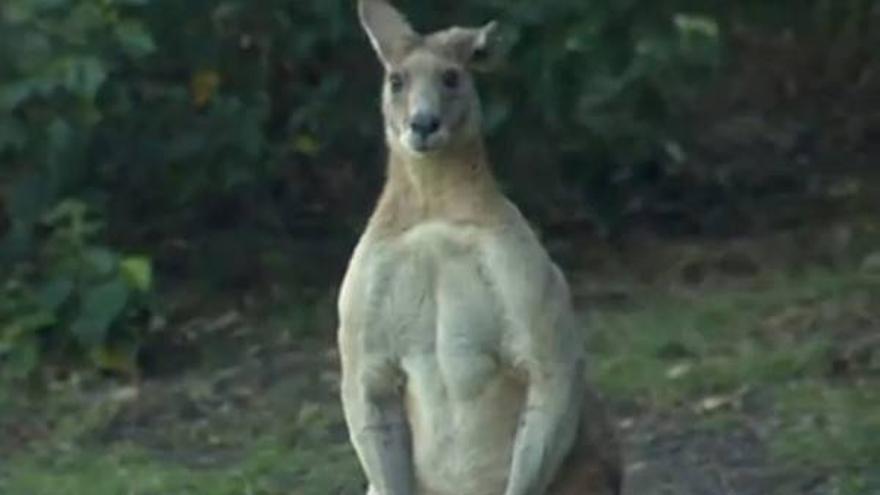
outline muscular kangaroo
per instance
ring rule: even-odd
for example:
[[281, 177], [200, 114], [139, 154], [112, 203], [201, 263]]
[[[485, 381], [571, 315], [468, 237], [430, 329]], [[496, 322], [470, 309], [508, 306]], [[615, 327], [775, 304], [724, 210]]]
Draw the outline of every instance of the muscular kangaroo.
[[360, 18], [386, 70], [382, 102], [389, 157], [385, 189], [351, 260], [339, 298], [343, 404], [351, 438], [369, 483], [368, 495], [619, 495], [621, 472], [616, 441], [602, 406], [586, 383], [584, 348], [565, 280], [518, 211], [499, 190], [489, 168], [481, 134], [480, 106], [471, 73], [493, 58], [495, 23], [479, 28], [455, 28], [419, 36], [386, 0], [359, 0]]

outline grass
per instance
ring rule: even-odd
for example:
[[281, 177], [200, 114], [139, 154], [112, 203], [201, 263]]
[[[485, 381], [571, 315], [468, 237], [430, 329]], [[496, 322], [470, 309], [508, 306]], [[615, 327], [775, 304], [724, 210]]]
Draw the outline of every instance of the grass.
[[[130, 439], [102, 440], [110, 423], [99, 425], [92, 423], [88, 430], [60, 424], [47, 440], [12, 456], [0, 465], [0, 494], [9, 495], [282, 495], [358, 494], [361, 482], [359, 471], [349, 445], [330, 432], [341, 420], [338, 410], [330, 405], [316, 406], [299, 410], [298, 416], [285, 415], [281, 410], [276, 413], [287, 419], [272, 424], [254, 436], [247, 435], [255, 430], [254, 419], [243, 416], [223, 427], [206, 418], [203, 424], [181, 424], [169, 431], [152, 432], [145, 442]], [[189, 441], [173, 442], [175, 436], [186, 436], [188, 428], [194, 434]]]
[[[696, 412], [705, 422], [725, 425], [744, 417], [770, 426], [769, 450], [774, 464], [801, 476], [830, 478], [830, 493], [861, 495], [880, 488], [876, 467], [880, 465], [880, 349], [872, 337], [880, 334], [880, 277], [866, 273], [817, 271], [793, 277], [781, 277], [746, 288], [649, 296], [634, 309], [596, 312], [590, 320], [596, 334], [593, 341], [598, 379], [603, 390], [617, 401], [634, 402], [648, 410]], [[860, 348], [860, 342], [871, 340], [875, 348]]]
[[116, 445], [106, 450], [74, 449], [67, 451], [57, 451], [15, 459], [6, 468], [10, 475], [0, 486], [2, 493], [13, 495], [105, 494], [132, 495], [172, 494], [179, 495], [277, 495], [285, 494], [320, 495], [339, 493], [348, 488], [350, 493], [355, 493], [353, 480], [359, 479], [348, 452], [340, 447], [320, 449], [294, 448], [265, 440], [256, 440], [241, 454], [241, 461], [228, 466], [205, 468], [192, 468], [171, 459], [163, 460], [155, 453], [133, 445]]
[[[230, 369], [193, 369], [163, 382], [134, 386], [110, 383], [90, 377], [75, 383], [56, 384], [38, 402], [20, 398], [5, 403], [11, 422], [0, 413], [0, 494], [11, 495], [362, 495], [362, 480], [357, 462], [344, 434], [342, 412], [329, 389], [321, 387], [321, 369], [329, 367], [328, 363], [317, 364], [317, 357], [278, 348], [273, 355], [238, 356]], [[30, 441], [8, 446], [11, 431], [23, 432]], [[278, 339], [287, 340], [289, 335], [279, 334]], [[228, 343], [218, 347], [228, 352]], [[242, 353], [254, 352], [249, 345]]]
[[876, 490], [880, 481], [880, 472], [876, 471], [880, 463], [880, 391], [877, 382], [841, 385], [824, 383], [817, 381], [808, 381], [795, 384], [780, 393], [778, 398], [783, 425], [772, 446], [777, 459], [782, 459], [802, 473], [828, 472], [832, 477], [832, 483], [840, 486], [839, 490], [845, 492], [862, 486], [864, 491], [854, 491], [850, 493], [866, 493], [869, 484]]
[[[712, 428], [722, 432], [742, 423], [756, 423], [766, 432], [767, 470], [786, 472], [794, 484], [777, 492], [782, 495], [803, 493], [802, 480], [816, 480], [825, 494], [860, 495], [879, 492], [880, 440], [880, 352], [874, 339], [880, 320], [880, 277], [866, 273], [817, 271], [754, 281], [737, 288], [648, 291], [626, 308], [595, 308], [589, 316], [596, 377], [604, 393], [622, 410], [663, 415], [687, 424], [692, 430]], [[271, 344], [261, 346], [275, 354], [238, 357], [232, 370], [193, 370], [164, 383], [142, 388], [137, 401], [126, 395], [125, 388], [61, 387], [37, 402], [13, 407], [23, 423], [6, 423], [23, 428], [38, 425], [29, 441], [10, 447], [0, 414], [0, 494], [9, 495], [315, 495], [363, 493], [356, 459], [347, 443], [337, 400], [329, 385], [314, 385], [336, 367], [331, 361], [286, 359], [286, 351]]]

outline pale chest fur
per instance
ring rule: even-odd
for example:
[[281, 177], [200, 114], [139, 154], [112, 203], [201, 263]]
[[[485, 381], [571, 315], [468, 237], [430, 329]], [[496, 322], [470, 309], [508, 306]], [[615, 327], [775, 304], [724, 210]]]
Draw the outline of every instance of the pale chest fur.
[[[525, 387], [508, 355], [516, 342], [515, 314], [511, 314], [511, 303], [518, 289], [505, 281], [511, 260], [497, 250], [497, 246], [518, 245], [503, 238], [517, 233], [428, 221], [391, 240], [366, 241], [358, 248], [343, 293], [343, 328], [356, 325], [362, 384], [376, 394], [392, 392], [389, 387], [401, 387], [413, 438], [413, 456], [422, 495], [447, 494], [497, 495], [503, 487], [509, 470], [511, 448], [524, 399]], [[524, 284], [540, 282], [521, 277], [515, 283]], [[528, 273], [528, 267], [520, 266], [521, 273]]]
[[[386, 342], [375, 351], [406, 363], [407, 359], [429, 355], [436, 356], [445, 374], [460, 374], [461, 368], [458, 362], [461, 358], [493, 353], [501, 347], [503, 310], [488, 272], [490, 268], [482, 241], [483, 233], [476, 229], [460, 229], [444, 223], [432, 223], [421, 226], [367, 254], [363, 261], [366, 274], [366, 294], [373, 308], [366, 308], [365, 323]], [[467, 386], [472, 384], [451, 380], [452, 384]], [[467, 393], [456, 389], [454, 393]]]

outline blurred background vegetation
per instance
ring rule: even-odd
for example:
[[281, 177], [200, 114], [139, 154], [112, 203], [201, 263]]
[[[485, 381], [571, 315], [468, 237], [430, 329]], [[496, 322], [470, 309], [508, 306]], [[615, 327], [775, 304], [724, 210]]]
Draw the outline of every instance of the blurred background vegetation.
[[[184, 276], [206, 279], [215, 287], [253, 284], [276, 263], [309, 263], [300, 259], [272, 259], [263, 249], [275, 239], [336, 238], [350, 243], [365, 218], [381, 180], [382, 141], [376, 99], [380, 72], [347, 0], [313, 2], [198, 0], [7, 0], [0, 10], [0, 126], [3, 304], [0, 355], [27, 374], [44, 354], [116, 346], [130, 353], [145, 323], [154, 270], [162, 281]], [[467, 20], [501, 19], [512, 49], [506, 67], [485, 81], [486, 126], [496, 167], [511, 195], [545, 229], [590, 229], [609, 237], [640, 224], [674, 234], [728, 235], [780, 221], [799, 221], [804, 201], [822, 199], [842, 169], [867, 165], [877, 137], [876, 97], [877, 6], [869, 0], [695, 2], [683, 0], [656, 2], [592, 0], [437, 2], [403, 5], [421, 29], [428, 30]], [[764, 215], [782, 201], [791, 211]]]
[[[125, 377], [150, 376], [174, 365], [171, 350], [189, 360], [197, 345], [178, 327], [199, 305], [240, 306], [275, 300], [304, 329], [331, 318], [333, 288], [381, 184], [383, 151], [378, 103], [380, 69], [356, 20], [353, 0], [3, 0], [0, 11], [0, 368], [6, 378], [44, 383], [89, 367]], [[842, 218], [866, 218], [873, 229], [880, 150], [880, 6], [875, 0], [739, 0], [709, 2], [692, 0], [400, 0], [420, 30], [498, 19], [503, 23], [510, 56], [498, 72], [481, 78], [489, 145], [501, 183], [548, 240], [563, 239], [569, 252], [581, 249], [576, 239], [622, 247], [644, 237], [715, 242], [833, 223]], [[815, 244], [850, 241], [853, 231], [838, 229]], [[684, 279], [700, 278], [705, 267], [686, 267]], [[721, 260], [736, 272], [741, 258]]]

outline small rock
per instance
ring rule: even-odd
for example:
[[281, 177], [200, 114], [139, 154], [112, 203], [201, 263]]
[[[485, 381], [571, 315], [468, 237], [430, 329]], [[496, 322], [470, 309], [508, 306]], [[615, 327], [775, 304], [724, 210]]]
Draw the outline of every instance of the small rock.
[[721, 396], [710, 396], [701, 400], [698, 405], [698, 410], [705, 413], [714, 411], [730, 405], [732, 401], [731, 397]]
[[110, 401], [118, 403], [126, 403], [131, 402], [137, 399], [140, 395], [140, 391], [138, 387], [132, 386], [126, 386], [113, 391], [109, 396]]
[[676, 380], [686, 375], [692, 370], [693, 366], [691, 363], [682, 363], [672, 367], [668, 369], [666, 373], [666, 377], [671, 380]]

